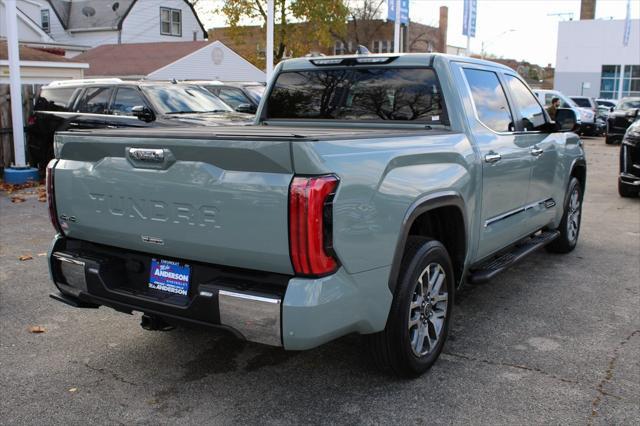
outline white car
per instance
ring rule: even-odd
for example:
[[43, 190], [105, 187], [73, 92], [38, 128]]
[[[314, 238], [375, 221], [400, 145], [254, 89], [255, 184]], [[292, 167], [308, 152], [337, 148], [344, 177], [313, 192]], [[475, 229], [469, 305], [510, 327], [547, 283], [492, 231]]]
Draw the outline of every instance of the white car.
[[560, 107], [573, 109], [576, 114], [580, 128], [579, 133], [590, 135], [597, 133], [596, 114], [591, 109], [579, 107], [571, 98], [563, 94], [562, 92], [554, 90], [534, 90], [534, 93], [538, 98], [541, 103], [547, 107], [551, 105], [552, 99], [556, 97], [560, 99]]

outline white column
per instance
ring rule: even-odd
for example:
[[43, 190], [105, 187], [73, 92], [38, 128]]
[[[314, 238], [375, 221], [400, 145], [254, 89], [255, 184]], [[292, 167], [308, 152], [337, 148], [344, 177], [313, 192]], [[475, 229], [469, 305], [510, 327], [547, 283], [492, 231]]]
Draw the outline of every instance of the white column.
[[620, 100], [623, 96], [623, 88], [624, 78], [625, 66], [623, 63], [620, 67], [619, 89], [617, 96], [617, 99]]
[[268, 0], [267, 5], [267, 25], [266, 56], [266, 71], [267, 83], [270, 79], [273, 71], [273, 63], [274, 41], [274, 0]]
[[4, 0], [7, 32], [7, 41], [9, 68], [10, 90], [12, 117], [13, 137], [15, 161], [15, 167], [26, 167], [24, 141], [23, 117], [22, 110], [22, 99], [20, 73], [19, 45], [18, 38], [16, 10], [16, 5], [15, 0]]
[[395, 0], [395, 11], [394, 34], [394, 53], [401, 53], [400, 37], [401, 17], [401, 0]]

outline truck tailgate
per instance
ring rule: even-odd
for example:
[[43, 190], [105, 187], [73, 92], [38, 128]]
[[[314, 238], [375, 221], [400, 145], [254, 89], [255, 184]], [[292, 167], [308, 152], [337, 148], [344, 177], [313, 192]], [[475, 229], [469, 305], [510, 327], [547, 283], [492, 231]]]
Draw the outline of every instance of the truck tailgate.
[[215, 264], [283, 273], [292, 273], [288, 240], [288, 190], [293, 174], [289, 140], [265, 140], [210, 138], [126, 136], [76, 132], [69, 132], [56, 135], [58, 158], [54, 174], [56, 209], [63, 229], [68, 237], [155, 254], [169, 258], [188, 259]]

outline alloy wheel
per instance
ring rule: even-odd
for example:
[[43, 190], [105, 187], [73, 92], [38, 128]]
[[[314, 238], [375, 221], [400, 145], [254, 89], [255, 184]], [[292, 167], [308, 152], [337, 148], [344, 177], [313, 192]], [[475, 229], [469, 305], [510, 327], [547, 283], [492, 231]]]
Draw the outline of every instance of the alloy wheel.
[[422, 272], [418, 278], [410, 304], [408, 325], [410, 342], [413, 353], [418, 357], [424, 356], [435, 350], [442, 336], [447, 312], [448, 297], [447, 288], [444, 284], [446, 280], [446, 274], [444, 268], [439, 264], [434, 262], [429, 264]]

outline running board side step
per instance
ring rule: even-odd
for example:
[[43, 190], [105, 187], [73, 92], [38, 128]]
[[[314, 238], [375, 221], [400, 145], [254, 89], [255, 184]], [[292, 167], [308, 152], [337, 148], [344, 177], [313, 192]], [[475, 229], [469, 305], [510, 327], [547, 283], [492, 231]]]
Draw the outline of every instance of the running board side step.
[[554, 240], [560, 235], [560, 231], [545, 231], [530, 238], [514, 246], [512, 250], [488, 261], [479, 265], [471, 270], [467, 282], [470, 284], [482, 284], [487, 282], [500, 273], [517, 263], [525, 257], [543, 247]]

